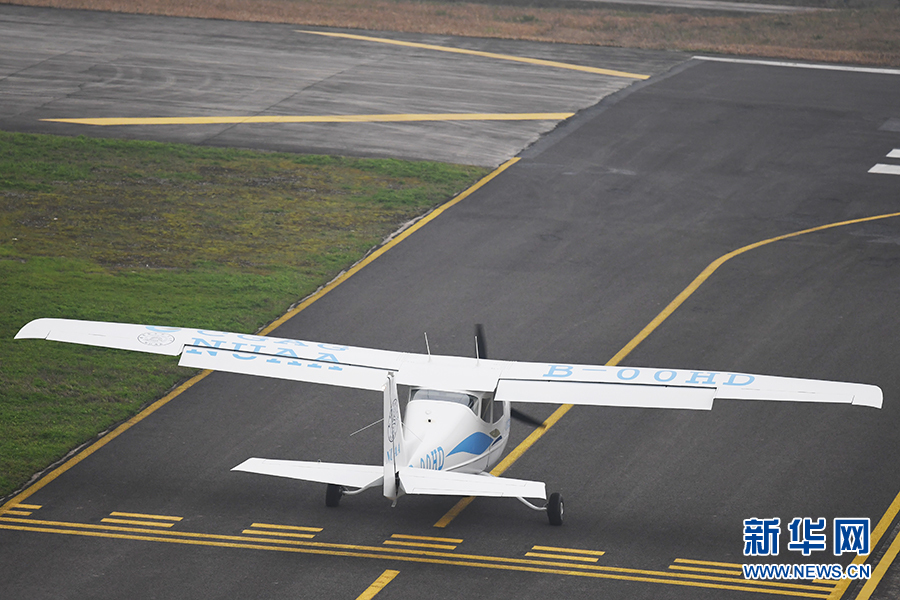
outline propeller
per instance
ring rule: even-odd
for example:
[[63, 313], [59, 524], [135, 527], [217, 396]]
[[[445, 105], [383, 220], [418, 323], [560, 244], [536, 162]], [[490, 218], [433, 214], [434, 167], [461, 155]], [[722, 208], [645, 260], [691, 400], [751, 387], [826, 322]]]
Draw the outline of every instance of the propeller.
[[[475, 324], [475, 333], [476, 357], [480, 359], [488, 359], [485, 331], [482, 324]], [[519, 421], [535, 427], [544, 427], [544, 422], [514, 408], [511, 408], [511, 417]]]

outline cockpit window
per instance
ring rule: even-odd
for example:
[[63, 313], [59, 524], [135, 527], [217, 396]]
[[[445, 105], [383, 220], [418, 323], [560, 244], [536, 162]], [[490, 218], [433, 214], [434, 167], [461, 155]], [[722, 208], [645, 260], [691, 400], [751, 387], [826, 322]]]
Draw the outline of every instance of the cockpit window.
[[449, 402], [461, 404], [470, 408], [475, 408], [478, 398], [475, 396], [459, 392], [454, 392], [426, 389], [416, 389], [412, 391], [411, 401], [422, 400], [429, 400]]

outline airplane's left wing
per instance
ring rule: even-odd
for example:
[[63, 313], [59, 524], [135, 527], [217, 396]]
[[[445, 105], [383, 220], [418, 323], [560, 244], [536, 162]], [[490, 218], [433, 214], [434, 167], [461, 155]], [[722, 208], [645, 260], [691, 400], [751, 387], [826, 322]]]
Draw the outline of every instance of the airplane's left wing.
[[181, 355], [178, 363], [182, 366], [372, 390], [383, 389], [388, 372], [398, 370], [404, 358], [402, 353], [274, 337], [184, 328], [46, 318], [31, 321], [18, 332], [16, 339], [33, 338], [175, 356]]

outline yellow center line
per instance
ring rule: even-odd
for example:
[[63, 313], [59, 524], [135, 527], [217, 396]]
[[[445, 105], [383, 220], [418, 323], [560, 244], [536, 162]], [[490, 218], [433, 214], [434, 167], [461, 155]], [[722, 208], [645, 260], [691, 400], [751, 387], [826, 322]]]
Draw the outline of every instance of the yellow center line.
[[689, 559], [677, 558], [673, 561], [676, 563], [692, 564], [701, 565], [725, 567], [730, 567], [736, 569], [742, 569], [742, 564], [738, 563], [730, 563], [714, 561], [699, 560]]
[[[667, 306], [642, 330], [605, 364], [608, 366], [616, 366], [670, 316], [718, 269], [729, 260], [747, 252], [773, 243], [807, 234], [844, 226], [868, 222], [900, 216], [899, 212], [837, 222], [815, 227], [774, 237], [745, 246], [724, 255], [711, 263]], [[491, 471], [492, 475], [498, 476], [508, 469], [521, 456], [556, 424], [574, 405], [564, 403], [544, 422], [542, 427], [538, 427]], [[462, 499], [435, 523], [434, 527], [444, 528], [473, 501], [475, 497], [467, 497]], [[850, 584], [848, 579], [845, 587]]]
[[400, 571], [392, 570], [385, 570], [379, 578], [368, 587], [361, 595], [357, 597], [357, 600], [371, 600], [376, 595], [398, 575]]
[[743, 570], [732, 570], [718, 569], [703, 567], [672, 565], [671, 565], [667, 568], [675, 570], [681, 570], [704, 573], [718, 574], [736, 577], [743, 577]]
[[541, 113], [446, 113], [402, 114], [334, 115], [306, 115], [211, 116], [199, 117], [120, 117], [98, 118], [67, 118], [41, 119], [41, 121], [100, 126], [169, 125], [255, 124], [266, 123], [384, 123], [407, 122], [478, 121], [504, 121], [565, 120], [575, 114], [571, 112], [543, 112]]
[[643, 80], [649, 79], [649, 75], [638, 74], [616, 70], [585, 66], [568, 63], [510, 55], [428, 44], [351, 34], [298, 30], [301, 33], [362, 41], [452, 53], [537, 65], [611, 76]]

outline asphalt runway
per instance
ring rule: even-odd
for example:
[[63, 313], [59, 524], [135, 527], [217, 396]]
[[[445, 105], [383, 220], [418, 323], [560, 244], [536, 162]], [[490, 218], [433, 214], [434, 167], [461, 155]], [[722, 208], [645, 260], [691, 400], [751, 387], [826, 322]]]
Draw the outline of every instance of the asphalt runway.
[[[259, 24], [0, 6], [0, 126], [3, 130], [142, 139], [296, 152], [421, 159], [496, 167], [555, 126], [560, 117], [583, 109], [642, 77], [657, 74], [685, 59], [679, 54], [575, 46], [416, 35], [392, 35], [390, 39], [419, 45], [414, 47], [384, 43], [382, 34], [354, 31], [383, 41], [369, 41], [317, 35], [312, 28], [287, 25]], [[95, 125], [49, 122], [42, 119], [103, 118], [121, 120], [144, 117], [177, 119], [168, 125]], [[347, 116], [395, 116], [397, 120], [385, 122], [338, 123]], [[465, 120], [464, 115], [523, 115], [510, 122], [496, 117]], [[271, 121], [290, 118], [321, 118], [320, 122]], [[409, 118], [421, 115], [446, 117], [424, 122]], [[225, 118], [224, 122], [197, 124], [203, 118]], [[553, 65], [521, 61], [553, 60]]]
[[[561, 597], [652, 598], [868, 598], [864, 582], [746, 582], [735, 565], [744, 564], [742, 521], [751, 518], [870, 518], [874, 532], [870, 565], [891, 565], [900, 475], [897, 461], [900, 379], [895, 366], [899, 323], [894, 315], [900, 280], [900, 216], [822, 229], [750, 249], [729, 259], [622, 361], [622, 365], [739, 371], [875, 383], [885, 392], [884, 408], [719, 401], [710, 413], [578, 407], [564, 415], [506, 474], [544, 481], [567, 498], [566, 525], [556, 528], [512, 499], [477, 499], [444, 527], [434, 527], [456, 503], [443, 497], [403, 497], [394, 509], [376, 492], [346, 499], [338, 510], [325, 508], [322, 486], [228, 471], [250, 456], [377, 464], [380, 440], [377, 428], [349, 437], [382, 415], [379, 395], [224, 374], [209, 375], [0, 516], [0, 592], [10, 598], [360, 597], [377, 579], [390, 579], [377, 598]], [[897, 166], [900, 75], [685, 60], [679, 66], [609, 96], [544, 136], [488, 184], [405, 239], [285, 323], [274, 335], [396, 350], [424, 351], [423, 331], [434, 353], [472, 355], [472, 323], [486, 323], [492, 358], [602, 364], [618, 353], [712, 262], [757, 242], [830, 224], [897, 213], [900, 176], [869, 172], [877, 164]], [[787, 551], [784, 528], [781, 554], [758, 562], [847, 564], [853, 556]], [[897, 570], [891, 567], [872, 598], [897, 596]], [[554, 407], [532, 406], [527, 411], [546, 418]], [[513, 429], [513, 446], [531, 431], [521, 426]]]

